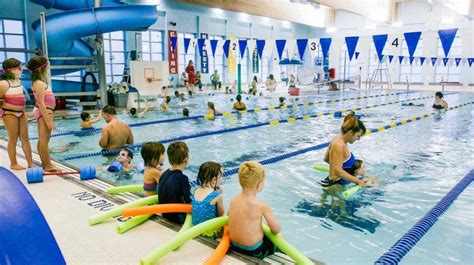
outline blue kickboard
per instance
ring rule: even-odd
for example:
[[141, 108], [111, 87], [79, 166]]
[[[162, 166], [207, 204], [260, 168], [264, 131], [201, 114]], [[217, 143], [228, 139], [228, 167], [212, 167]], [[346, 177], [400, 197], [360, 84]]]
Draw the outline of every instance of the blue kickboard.
[[60, 249], [40, 209], [31, 195], [18, 178], [10, 171], [3, 167], [0, 167], [0, 264], [66, 264]]

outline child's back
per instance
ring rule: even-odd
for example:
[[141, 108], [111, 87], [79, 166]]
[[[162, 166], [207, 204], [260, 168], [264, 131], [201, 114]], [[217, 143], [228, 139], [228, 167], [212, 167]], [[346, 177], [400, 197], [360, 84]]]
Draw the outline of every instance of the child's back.
[[146, 196], [157, 195], [157, 188], [160, 177], [162, 173], [162, 168], [164, 161], [164, 157], [165, 147], [161, 143], [157, 142], [148, 142], [143, 145], [141, 150], [141, 154], [144, 161], [145, 168], [144, 175], [144, 190]]

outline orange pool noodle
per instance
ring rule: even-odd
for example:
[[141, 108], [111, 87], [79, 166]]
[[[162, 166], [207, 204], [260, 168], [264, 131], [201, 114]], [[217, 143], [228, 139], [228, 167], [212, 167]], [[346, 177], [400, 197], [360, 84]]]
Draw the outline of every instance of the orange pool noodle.
[[208, 258], [204, 264], [206, 265], [210, 265], [219, 264], [225, 256], [230, 246], [230, 237], [229, 230], [228, 226], [224, 226], [224, 229], [223, 236], [219, 244], [216, 248], [212, 255]]
[[190, 204], [157, 204], [159, 205], [145, 206], [141, 207], [124, 209], [122, 213], [123, 217], [128, 217], [132, 216], [145, 215], [163, 213], [191, 213], [192, 211], [192, 205]]

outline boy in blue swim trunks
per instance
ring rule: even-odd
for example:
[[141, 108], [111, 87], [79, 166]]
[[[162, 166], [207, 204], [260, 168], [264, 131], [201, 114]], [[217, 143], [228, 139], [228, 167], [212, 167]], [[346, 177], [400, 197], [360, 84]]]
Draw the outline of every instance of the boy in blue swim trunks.
[[254, 160], [242, 163], [239, 170], [239, 181], [242, 188], [242, 192], [233, 198], [228, 211], [229, 221], [229, 230], [232, 249], [244, 254], [263, 259], [265, 257], [274, 253], [277, 249], [270, 240], [264, 236], [262, 228], [262, 222], [264, 217], [273, 234], [280, 233], [281, 228], [272, 212], [271, 207], [265, 202], [257, 199], [256, 194], [263, 190], [264, 184], [265, 172], [263, 166]]

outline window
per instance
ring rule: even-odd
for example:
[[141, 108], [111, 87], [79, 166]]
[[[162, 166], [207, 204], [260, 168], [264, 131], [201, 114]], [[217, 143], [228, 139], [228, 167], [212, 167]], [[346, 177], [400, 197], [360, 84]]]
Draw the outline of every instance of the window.
[[[437, 59], [441, 61], [436, 67], [435, 72], [435, 82], [441, 82], [441, 78], [445, 82], [460, 82], [460, 66], [456, 66], [455, 62], [448, 62], [445, 67], [443, 60]], [[462, 57], [462, 43], [459, 37], [455, 37], [449, 53], [449, 58], [454, 58], [458, 57]], [[441, 42], [438, 37], [437, 58], [444, 58], [445, 56], [442, 46]]]
[[104, 50], [106, 73], [106, 77], [107, 83], [114, 82], [122, 82], [125, 65], [125, 58], [124, 31], [118, 31], [114, 32], [103, 34], [104, 42]]
[[[24, 63], [27, 61], [26, 46], [24, 29], [24, 25], [23, 21], [19, 20], [14, 20], [0, 19], [0, 48], [12, 49], [12, 51], [0, 51], [0, 61], [2, 62], [8, 58], [15, 58], [19, 60]], [[26, 51], [20, 51], [24, 49]]]
[[[216, 56], [212, 57], [212, 52], [208, 55], [209, 61], [209, 74], [212, 75], [216, 69], [221, 78], [221, 81], [225, 79], [223, 79], [224, 69], [224, 60], [223, 49], [218, 47], [216, 50], [215, 55]], [[210, 35], [209, 38], [211, 40], [224, 40], [224, 36]], [[207, 82], [208, 81], [204, 82], [207, 83]]]
[[264, 49], [262, 55], [261, 62], [261, 66], [259, 70], [261, 74], [261, 79], [262, 81], [266, 81], [266, 78], [269, 76], [270, 72], [270, 66], [272, 58], [271, 53], [269, 49]]
[[164, 57], [163, 33], [162, 31], [154, 30], [149, 30], [142, 33], [142, 61], [163, 61]]
[[[370, 79], [374, 78], [376, 80], [380, 81], [380, 77], [381, 78], [383, 82], [387, 82], [387, 75], [389, 74], [388, 69], [387, 63], [385, 62], [383, 57], [382, 60], [383, 60], [381, 66], [380, 64], [375, 46], [373, 41], [371, 41], [369, 52], [368, 71], [368, 77], [366, 77]], [[379, 67], [380, 65], [380, 69], [383, 69], [382, 72], [378, 71], [374, 77], [375, 70], [376, 71]], [[385, 47], [381, 54], [385, 55]]]
[[349, 80], [354, 76], [359, 75], [358, 65], [354, 55], [351, 62], [349, 59], [349, 56], [346, 44], [344, 43], [342, 46], [341, 50], [340, 59], [340, 69], [339, 73], [340, 75], [340, 79], [345, 80]]
[[[184, 44], [178, 45], [178, 73], [182, 73], [185, 69], [189, 61], [189, 60], [193, 60], [194, 63], [196, 68], [196, 60], [195, 47], [192, 47], [192, 43], [190, 41], [190, 46], [186, 55], [184, 49]], [[178, 33], [178, 38], [181, 39], [188, 38], [192, 40], [195, 39], [195, 34], [187, 33]], [[196, 45], [197, 47], [197, 42]]]
[[[409, 82], [423, 82], [421, 75], [422, 67], [419, 63], [417, 65], [416, 61], [413, 61], [413, 64], [410, 65], [409, 60], [409, 54], [407, 46], [405, 39], [401, 42], [401, 55], [405, 57], [403, 62], [400, 65], [400, 77], [399, 81], [404, 83], [408, 77]], [[418, 57], [422, 55], [423, 47], [423, 40], [421, 37], [414, 53], [413, 57]], [[396, 59], [398, 60], [398, 58], [393, 58]]]

